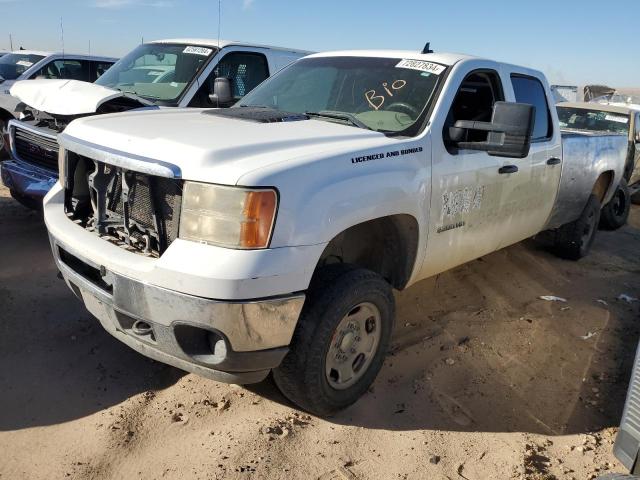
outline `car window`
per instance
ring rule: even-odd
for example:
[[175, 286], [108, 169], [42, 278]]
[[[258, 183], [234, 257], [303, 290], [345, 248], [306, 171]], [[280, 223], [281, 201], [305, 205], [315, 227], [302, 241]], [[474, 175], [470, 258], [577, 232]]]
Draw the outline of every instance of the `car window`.
[[6, 80], [15, 80], [27, 70], [46, 57], [39, 55], [15, 53], [4, 54], [0, 59], [0, 76]]
[[629, 115], [618, 113], [599, 110], [595, 104], [593, 109], [566, 107], [559, 105], [557, 108], [560, 128], [609, 133], [615, 133], [628, 135], [629, 131]]
[[495, 102], [504, 100], [504, 96], [501, 81], [497, 72], [490, 70], [474, 71], [465, 77], [457, 92], [446, 119], [443, 135], [445, 143], [452, 154], [456, 142], [482, 142], [487, 140], [488, 132], [468, 129], [451, 129], [457, 121], [463, 120], [486, 122], [491, 122]]
[[96, 84], [115, 89], [140, 96], [155, 103], [165, 105], [177, 105], [184, 93], [205, 67], [208, 62], [218, 51], [214, 48], [180, 44], [158, 44], [152, 43], [141, 45], [114, 64], [110, 69], [97, 79]]
[[265, 55], [249, 52], [231, 52], [223, 57], [200, 88], [191, 102], [191, 106], [206, 107], [214, 106], [208, 96], [213, 93], [213, 86], [216, 78], [223, 77], [230, 79], [231, 84], [231, 90], [235, 101], [239, 100], [252, 90], [269, 76], [269, 71], [267, 61]]
[[91, 73], [91, 80], [93, 82], [102, 76], [113, 64], [113, 62], [93, 61], [91, 65], [92, 66]]
[[535, 114], [534, 128], [532, 137], [532, 141], [538, 141], [550, 138], [553, 134], [553, 129], [551, 121], [551, 116], [548, 105], [544, 87], [540, 81], [533, 77], [518, 75], [512, 75], [511, 80], [516, 100], [516, 102], [533, 105], [536, 111]]
[[84, 81], [90, 81], [89, 62], [81, 60], [60, 59], [49, 62], [34, 75], [34, 78], [51, 79], [66, 79]]
[[442, 74], [447, 70], [446, 66], [432, 62], [412, 59], [336, 56], [321, 57], [307, 57], [292, 64], [271, 77], [243, 98], [236, 106], [261, 106], [294, 113], [309, 114], [315, 119], [330, 121], [334, 118], [350, 118], [370, 129], [391, 134], [415, 135], [416, 128], [420, 127], [437, 89]]

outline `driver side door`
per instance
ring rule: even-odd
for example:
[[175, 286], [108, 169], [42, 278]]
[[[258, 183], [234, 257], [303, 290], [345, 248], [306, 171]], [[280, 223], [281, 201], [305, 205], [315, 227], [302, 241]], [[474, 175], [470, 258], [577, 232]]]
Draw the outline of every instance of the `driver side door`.
[[450, 128], [459, 120], [491, 121], [494, 102], [504, 100], [504, 90], [501, 78], [496, 70], [482, 69], [468, 73], [460, 85], [450, 106], [442, 131], [437, 131], [435, 125], [432, 131], [434, 148], [432, 166], [432, 187], [427, 255], [422, 270], [422, 277], [432, 276], [496, 250], [499, 245], [502, 224], [499, 214], [503, 186], [507, 176], [499, 173], [506, 159], [490, 155], [486, 152], [456, 149], [455, 141], [485, 141], [487, 132], [467, 132], [465, 138], [452, 138]]

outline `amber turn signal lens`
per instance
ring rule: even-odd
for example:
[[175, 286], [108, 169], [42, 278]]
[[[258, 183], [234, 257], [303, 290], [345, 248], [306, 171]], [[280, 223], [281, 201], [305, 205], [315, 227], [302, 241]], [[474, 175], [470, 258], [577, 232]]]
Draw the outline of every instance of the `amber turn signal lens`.
[[268, 246], [275, 217], [277, 202], [276, 192], [272, 190], [261, 190], [247, 193], [243, 215], [245, 219], [242, 224], [241, 230], [240, 241], [241, 246], [245, 248], [265, 248]]

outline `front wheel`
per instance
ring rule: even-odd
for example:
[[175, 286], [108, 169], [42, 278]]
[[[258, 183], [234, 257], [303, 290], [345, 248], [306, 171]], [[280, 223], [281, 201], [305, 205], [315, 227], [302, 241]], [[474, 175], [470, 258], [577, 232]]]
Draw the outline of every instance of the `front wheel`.
[[384, 279], [374, 272], [348, 265], [339, 264], [325, 267], [314, 276], [309, 289], [306, 301], [291, 343], [290, 350], [280, 366], [273, 371], [274, 381], [283, 394], [290, 400], [305, 410], [318, 415], [330, 415], [356, 402], [367, 390], [374, 380], [382, 366], [389, 344], [393, 328], [395, 310], [394, 297], [390, 286]]
[[607, 230], [614, 230], [618, 229], [626, 224], [630, 213], [631, 197], [628, 185], [625, 179], [622, 178], [611, 201], [602, 209], [600, 221], [600, 227]]

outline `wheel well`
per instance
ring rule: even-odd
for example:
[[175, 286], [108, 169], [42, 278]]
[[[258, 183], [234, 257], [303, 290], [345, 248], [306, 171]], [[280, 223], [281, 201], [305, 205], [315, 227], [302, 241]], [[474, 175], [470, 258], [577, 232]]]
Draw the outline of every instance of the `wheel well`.
[[371, 220], [351, 227], [337, 235], [326, 247], [316, 267], [316, 271], [327, 264], [338, 263], [347, 263], [371, 270], [379, 274], [384, 278], [396, 289], [403, 289], [409, 281], [415, 264], [418, 246], [418, 224], [414, 216], [401, 214]]
[[602, 204], [604, 200], [609, 189], [613, 182], [614, 175], [614, 171], [606, 171], [601, 174], [596, 181], [592, 190], [592, 192], [598, 199]]

